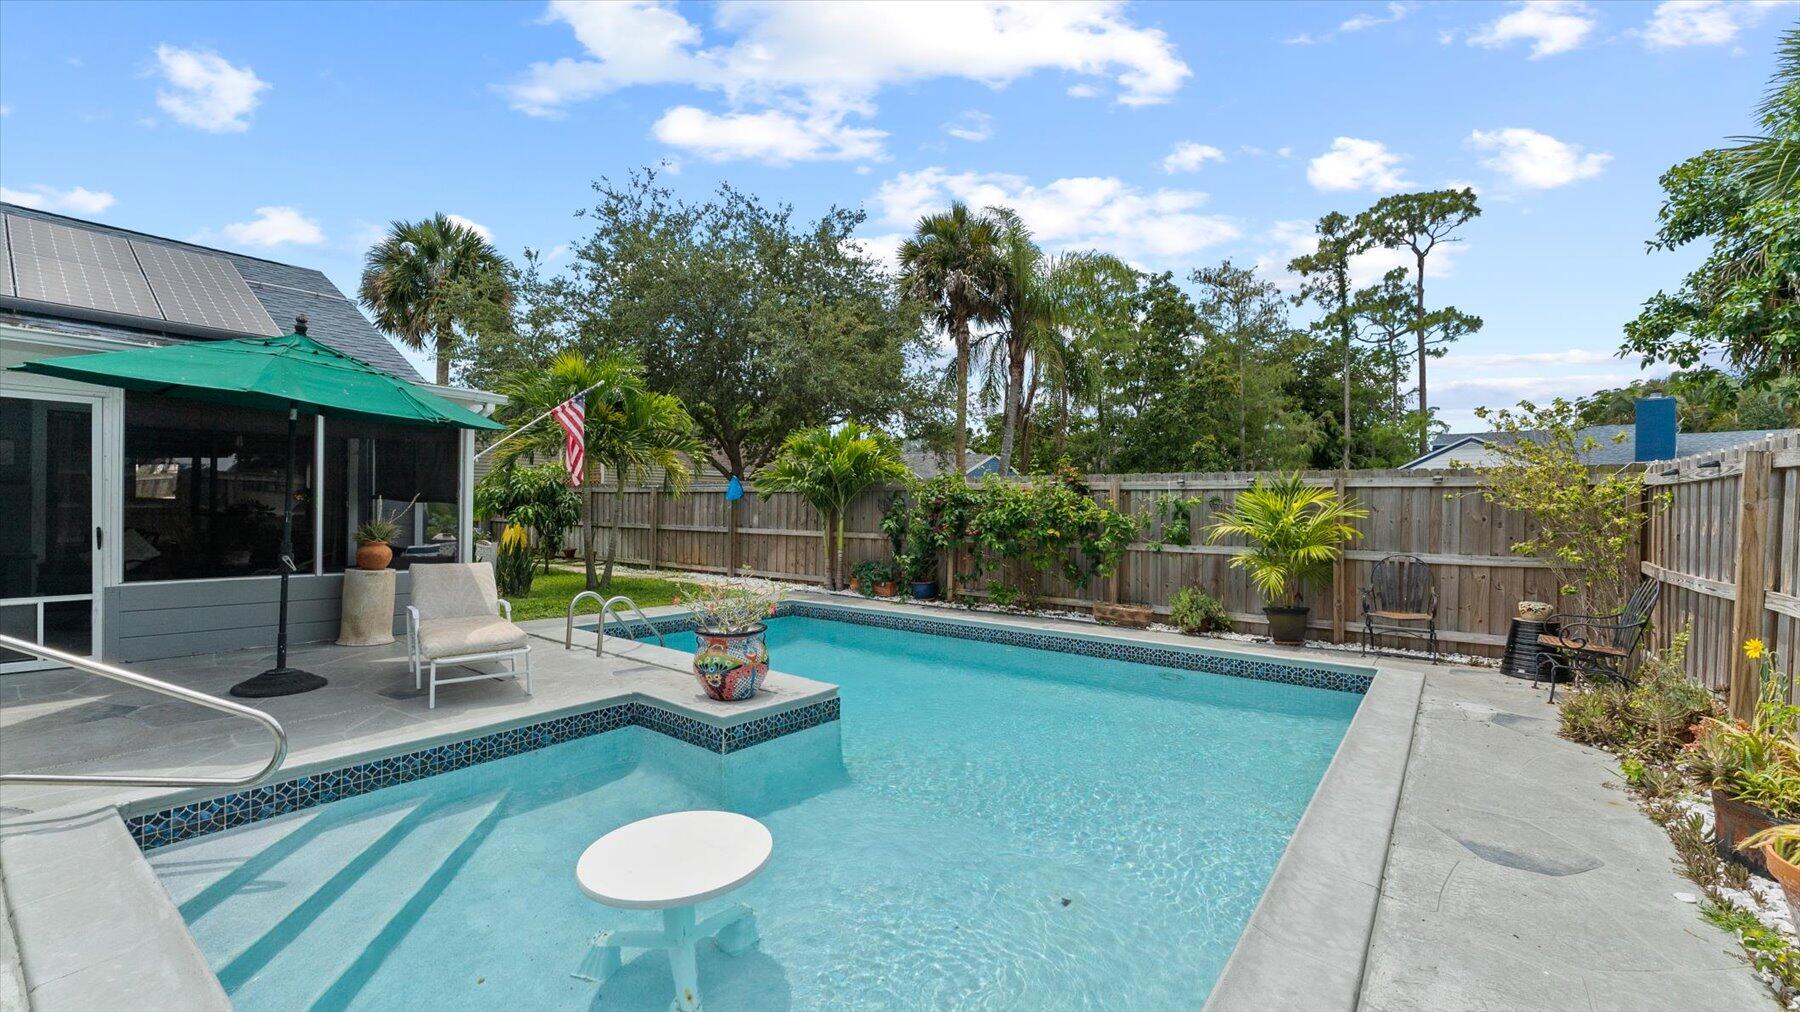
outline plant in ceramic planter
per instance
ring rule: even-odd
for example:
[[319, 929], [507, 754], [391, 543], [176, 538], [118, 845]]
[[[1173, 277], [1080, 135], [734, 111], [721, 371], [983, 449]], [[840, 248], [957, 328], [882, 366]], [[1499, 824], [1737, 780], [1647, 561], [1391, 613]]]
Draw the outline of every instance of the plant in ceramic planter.
[[[783, 592], [778, 585], [759, 586], [743, 583], [699, 584], [686, 601], [695, 619], [697, 644], [693, 665], [694, 675], [709, 698], [722, 701], [739, 701], [753, 697], [768, 671], [769, 654], [766, 644], [766, 619], [775, 614]], [[684, 603], [678, 596], [675, 603]]]
[[393, 554], [391, 543], [398, 533], [397, 526], [392, 520], [375, 519], [362, 524], [354, 534], [358, 545], [356, 556], [357, 568], [365, 570], [381, 570], [386, 568], [391, 561]]
[[1741, 851], [1744, 841], [1785, 821], [1800, 820], [1800, 746], [1793, 737], [1800, 724], [1800, 706], [1789, 703], [1789, 681], [1774, 664], [1760, 640], [1749, 640], [1744, 647], [1746, 656], [1760, 663], [1760, 693], [1755, 711], [1750, 721], [1703, 718], [1694, 740], [1687, 748], [1686, 766], [1702, 783], [1711, 788], [1717, 840], [1723, 853], [1760, 871], [1764, 870], [1760, 854]]
[[1788, 823], [1764, 829], [1746, 838], [1739, 844], [1739, 848], [1760, 852], [1771, 875], [1779, 884], [1791, 910], [1800, 911], [1800, 824]]
[[1362, 535], [1351, 522], [1368, 517], [1368, 511], [1344, 501], [1333, 488], [1307, 484], [1298, 472], [1288, 476], [1256, 480], [1252, 487], [1240, 493], [1219, 520], [1208, 528], [1208, 541], [1214, 543], [1233, 535], [1249, 542], [1230, 557], [1232, 567], [1245, 569], [1266, 599], [1265, 613], [1274, 642], [1294, 645], [1303, 642], [1310, 610], [1303, 597], [1305, 586], [1326, 581], [1343, 544]]
[[853, 585], [865, 596], [892, 597], [898, 595], [898, 583], [901, 573], [900, 566], [891, 560], [872, 560], [859, 562], [852, 570]]

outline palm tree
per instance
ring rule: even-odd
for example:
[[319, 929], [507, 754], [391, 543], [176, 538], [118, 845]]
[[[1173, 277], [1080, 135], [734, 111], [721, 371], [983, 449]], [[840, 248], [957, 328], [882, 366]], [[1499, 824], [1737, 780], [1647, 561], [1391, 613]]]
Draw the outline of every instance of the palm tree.
[[439, 213], [417, 222], [393, 221], [386, 235], [367, 252], [359, 290], [360, 299], [379, 327], [415, 350], [429, 350], [436, 359], [436, 383], [446, 386], [460, 328], [464, 333], [494, 325], [497, 311], [509, 311], [514, 301], [506, 262], [496, 248], [473, 229]]
[[954, 452], [959, 473], [966, 473], [968, 379], [971, 350], [971, 324], [995, 319], [994, 295], [1000, 285], [1002, 270], [999, 254], [1000, 229], [990, 215], [973, 212], [961, 201], [952, 203], [950, 210], [920, 218], [913, 235], [899, 246], [900, 286], [907, 297], [929, 306], [930, 319], [950, 335], [955, 348], [956, 410]]
[[909, 473], [893, 440], [852, 420], [834, 431], [828, 426], [803, 429], [788, 436], [774, 462], [754, 475], [759, 495], [765, 497], [774, 492], [796, 492], [819, 512], [835, 548], [828, 547], [826, 584], [833, 590], [841, 586], [844, 548], [844, 513], [852, 497], [875, 485], [904, 478]]
[[1757, 199], [1772, 200], [1790, 197], [1800, 185], [1800, 28], [1791, 28], [1784, 32], [1777, 53], [1777, 68], [1759, 112], [1759, 119], [1767, 134], [1734, 138], [1743, 143], [1730, 151], [1746, 184]]
[[1247, 570], [1251, 579], [1272, 606], [1299, 607], [1305, 585], [1329, 579], [1331, 565], [1346, 541], [1363, 536], [1351, 521], [1367, 518], [1368, 510], [1344, 501], [1334, 488], [1308, 485], [1297, 471], [1290, 475], [1258, 480], [1248, 489], [1240, 492], [1227, 511], [1207, 531], [1208, 541], [1213, 544], [1227, 536], [1238, 535], [1250, 542], [1230, 556], [1230, 566]]
[[[587, 474], [578, 476], [583, 487], [592, 484], [592, 468], [599, 463], [611, 473], [615, 492], [603, 573], [596, 573], [597, 520], [590, 502], [584, 512], [584, 560], [587, 589], [597, 590], [609, 587], [620, 543], [622, 492], [630, 481], [641, 481], [661, 469], [664, 489], [681, 492], [694, 476], [689, 459], [703, 448], [694, 433], [692, 420], [678, 399], [646, 388], [637, 362], [625, 354], [613, 354], [590, 359], [574, 351], [564, 351], [545, 368], [521, 371], [501, 385], [509, 399], [504, 418], [520, 422], [534, 418], [585, 390], [585, 446]], [[497, 454], [505, 462], [529, 452], [554, 457], [562, 452], [563, 436], [559, 426], [541, 422], [519, 438], [505, 444]]]

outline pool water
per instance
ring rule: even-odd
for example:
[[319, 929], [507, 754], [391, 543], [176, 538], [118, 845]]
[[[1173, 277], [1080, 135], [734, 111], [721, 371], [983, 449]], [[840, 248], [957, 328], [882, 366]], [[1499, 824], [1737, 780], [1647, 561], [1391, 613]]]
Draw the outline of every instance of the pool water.
[[[1222, 968], [1362, 698], [1353, 694], [799, 617], [771, 620], [768, 641], [776, 668], [840, 684], [842, 719], [722, 757], [636, 726], [457, 771], [153, 851], [149, 857], [239, 1009], [667, 1008], [673, 992], [665, 956], [639, 955], [603, 987], [572, 977], [595, 930], [657, 926], [655, 913], [614, 911], [584, 898], [573, 877], [575, 858], [598, 836], [635, 819], [687, 808], [731, 808], [764, 821], [776, 844], [765, 872], [732, 897], [755, 908], [762, 944], [735, 958], [702, 944], [698, 973], [708, 1010], [991, 1008], [1198, 1008]], [[691, 649], [693, 634], [671, 635], [671, 648]]]

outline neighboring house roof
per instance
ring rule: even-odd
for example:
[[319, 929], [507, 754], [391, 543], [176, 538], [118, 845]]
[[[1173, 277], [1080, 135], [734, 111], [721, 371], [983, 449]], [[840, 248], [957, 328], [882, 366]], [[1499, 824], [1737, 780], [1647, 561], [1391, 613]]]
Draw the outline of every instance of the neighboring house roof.
[[[306, 314], [310, 337], [407, 381], [421, 381], [420, 373], [320, 271], [137, 232], [6, 203], [0, 203], [0, 238], [6, 238], [0, 259], [0, 317], [20, 324], [75, 334], [140, 337], [147, 335], [182, 340], [271, 335], [291, 332], [296, 315]], [[230, 307], [233, 294], [247, 290], [255, 305], [245, 304], [237, 315], [198, 323], [162, 303], [189, 279], [205, 283], [198, 298]], [[29, 237], [39, 252], [37, 268], [68, 279], [48, 294], [24, 287], [20, 259], [34, 255]], [[180, 264], [194, 265], [200, 272], [195, 278], [167, 277], [155, 263], [169, 249]], [[107, 305], [91, 288], [113, 285], [125, 294]], [[223, 265], [224, 273], [206, 275], [205, 270]]]
[[[1538, 438], [1540, 434], [1532, 431], [1520, 434], [1484, 433], [1449, 433], [1435, 437], [1431, 451], [1403, 465], [1403, 469], [1449, 468], [1458, 464], [1476, 466], [1486, 463], [1485, 446], [1513, 441], [1518, 438]], [[1577, 430], [1580, 437], [1592, 436], [1599, 445], [1584, 455], [1584, 463], [1600, 466], [1630, 464], [1635, 460], [1635, 425], [1599, 425]], [[1677, 433], [1675, 458], [1725, 449], [1776, 435], [1799, 431], [1777, 429], [1695, 433]]]
[[[915, 476], [921, 479], [929, 479], [948, 470], [936, 454], [921, 448], [908, 447], [902, 454], [902, 459]], [[967, 458], [968, 466], [964, 473], [967, 478], [979, 478], [998, 471], [998, 456], [991, 454], [970, 454]]]

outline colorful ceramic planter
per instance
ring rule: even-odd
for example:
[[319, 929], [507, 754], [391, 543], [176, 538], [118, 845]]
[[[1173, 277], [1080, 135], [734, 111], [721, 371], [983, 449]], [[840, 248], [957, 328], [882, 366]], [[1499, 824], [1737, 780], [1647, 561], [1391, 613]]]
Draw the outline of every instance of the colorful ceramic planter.
[[766, 625], [760, 624], [740, 632], [719, 632], [696, 630], [697, 648], [693, 664], [694, 673], [702, 688], [710, 698], [721, 701], [739, 701], [752, 698], [768, 672], [768, 652], [765, 641]]

